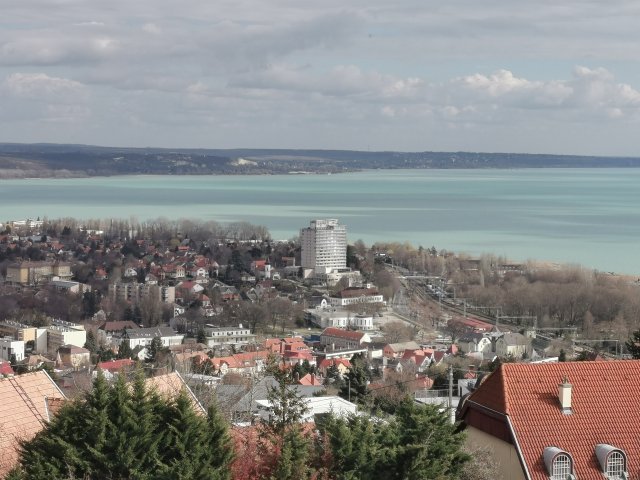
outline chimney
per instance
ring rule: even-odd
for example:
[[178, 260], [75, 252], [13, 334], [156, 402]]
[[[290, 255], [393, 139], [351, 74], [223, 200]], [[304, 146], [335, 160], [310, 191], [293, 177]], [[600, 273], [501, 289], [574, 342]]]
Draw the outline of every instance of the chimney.
[[562, 382], [559, 386], [559, 399], [562, 412], [566, 415], [572, 414], [571, 401], [572, 390], [572, 386], [569, 382], [567, 376], [565, 375]]

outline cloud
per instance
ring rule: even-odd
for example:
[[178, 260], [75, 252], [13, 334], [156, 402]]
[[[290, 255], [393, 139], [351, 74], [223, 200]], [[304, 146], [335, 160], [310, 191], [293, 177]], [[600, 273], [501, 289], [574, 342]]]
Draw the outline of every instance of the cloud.
[[69, 79], [49, 76], [44, 73], [15, 73], [10, 75], [5, 79], [4, 83], [10, 93], [18, 97], [35, 99], [55, 97], [56, 100], [78, 95], [84, 90], [84, 86], [79, 82]]

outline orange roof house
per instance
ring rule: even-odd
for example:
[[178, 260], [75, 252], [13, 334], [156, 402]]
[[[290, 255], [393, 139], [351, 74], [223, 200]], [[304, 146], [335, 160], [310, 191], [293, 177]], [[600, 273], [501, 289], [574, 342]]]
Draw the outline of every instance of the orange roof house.
[[536, 480], [563, 479], [595, 480], [636, 478], [640, 477], [640, 410], [637, 405], [640, 394], [640, 360], [599, 362], [569, 362], [534, 364], [504, 364], [488, 376], [460, 405], [457, 412], [467, 433], [467, 441], [473, 444], [489, 446], [499, 464], [503, 478]]
[[18, 456], [18, 441], [25, 439], [30, 439], [43, 429], [46, 422], [50, 420], [52, 413], [65, 396], [45, 371], [39, 371], [6, 378], [0, 378], [0, 479], [4, 477], [17, 464]]

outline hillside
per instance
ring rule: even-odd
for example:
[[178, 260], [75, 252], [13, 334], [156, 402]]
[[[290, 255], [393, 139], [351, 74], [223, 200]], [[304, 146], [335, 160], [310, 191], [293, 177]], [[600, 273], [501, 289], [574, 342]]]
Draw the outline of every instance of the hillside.
[[240, 149], [175, 149], [103, 147], [83, 145], [34, 144], [17, 144], [5, 143], [0, 145], [0, 178], [61, 177], [154, 174], [158, 175], [187, 174], [277, 174], [300, 173], [335, 173], [364, 169], [465, 168], [555, 168], [640, 167], [640, 158], [622, 157], [604, 157], [531, 154], [460, 152], [373, 152], [338, 150]]

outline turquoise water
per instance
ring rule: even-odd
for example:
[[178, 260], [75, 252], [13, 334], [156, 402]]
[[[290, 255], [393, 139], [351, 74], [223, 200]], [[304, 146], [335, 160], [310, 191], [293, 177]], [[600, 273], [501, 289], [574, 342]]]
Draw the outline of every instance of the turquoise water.
[[376, 241], [407, 241], [413, 244], [473, 254], [490, 253], [504, 255], [513, 260], [539, 259], [579, 264], [605, 271], [640, 273], [640, 253], [637, 248], [640, 233], [640, 169], [523, 169], [515, 170], [384, 170], [335, 175], [241, 176], [164, 176], [102, 177], [84, 179], [0, 180], [0, 220], [30, 217], [127, 218], [183, 217], [224, 222], [242, 220], [267, 226], [275, 239], [291, 238], [313, 218], [335, 217], [348, 226], [349, 241], [361, 239], [370, 244]]

